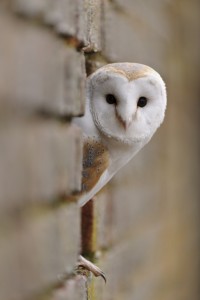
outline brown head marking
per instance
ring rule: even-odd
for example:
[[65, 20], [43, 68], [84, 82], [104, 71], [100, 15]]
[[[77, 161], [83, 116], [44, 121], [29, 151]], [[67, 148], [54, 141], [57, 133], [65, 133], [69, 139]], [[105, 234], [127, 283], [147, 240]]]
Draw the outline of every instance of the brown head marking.
[[149, 67], [144, 65], [142, 67], [133, 69], [129, 68], [125, 69], [123, 69], [120, 67], [112, 65], [108, 65], [107, 67], [106, 65], [106, 71], [119, 74], [120, 75], [126, 78], [130, 81], [135, 80], [142, 77], [146, 76], [154, 70]]

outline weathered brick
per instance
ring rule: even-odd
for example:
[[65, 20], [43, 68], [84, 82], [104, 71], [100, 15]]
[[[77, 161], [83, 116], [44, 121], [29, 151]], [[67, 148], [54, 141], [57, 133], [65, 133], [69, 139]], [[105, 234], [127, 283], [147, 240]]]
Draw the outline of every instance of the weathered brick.
[[116, 10], [121, 11], [122, 14], [125, 14], [127, 19], [131, 18], [136, 27], [136, 31], [138, 28], [138, 26], [148, 27], [148, 30], [153, 31], [161, 37], [166, 39], [170, 37], [170, 25], [166, 13], [167, 10], [170, 9], [171, 5], [170, 1], [166, 0], [161, 1], [157, 0], [151, 0], [145, 3], [145, 5], [142, 1], [136, 0], [132, 1], [132, 0], [117, 0], [114, 2], [113, 9]]
[[12, 1], [12, 6], [15, 11], [26, 16], [32, 17], [39, 16], [43, 14], [47, 5], [48, 0], [16, 0]]
[[58, 1], [52, 0], [49, 4], [45, 16], [46, 22], [51, 24], [55, 26], [57, 32], [61, 34], [69, 37], [73, 37], [79, 41], [80, 45], [82, 42], [82, 46], [88, 46], [88, 51], [96, 51], [101, 49], [102, 45], [102, 8], [102, 4], [101, 0], [75, 0], [77, 1], [64, 0]]
[[[124, 61], [137, 62], [149, 65], [160, 71], [164, 72], [165, 70], [162, 63], [165, 58], [165, 50], [167, 45], [167, 41], [166, 37], [161, 35], [155, 28], [152, 28], [148, 17], [149, 11], [146, 8], [146, 14], [143, 8], [142, 14], [134, 10], [135, 6], [135, 3], [140, 1], [133, 1], [131, 6], [129, 1], [122, 2], [118, 3], [110, 1], [105, 1], [104, 30], [104, 46], [103, 53], [110, 61]], [[160, 23], [159, 28], [165, 23], [166, 13], [163, 7], [163, 11], [160, 12]], [[152, 15], [155, 19], [158, 16]], [[136, 6], [144, 6], [142, 5], [136, 4]], [[157, 10], [155, 10], [155, 14], [158, 14]]]
[[49, 0], [51, 1], [44, 0], [40, 1], [28, 0], [30, 1], [22, 0], [14, 0], [14, 10], [28, 17], [40, 17], [46, 24], [53, 25], [56, 31], [57, 32], [68, 37], [73, 37], [76, 41], [76, 46], [88, 46], [88, 51], [96, 51], [101, 50], [102, 46], [102, 18], [103, 2], [100, 0], [77, 0], [73, 1], [69, 0]]
[[21, 217], [13, 228], [2, 228], [0, 240], [1, 245], [0, 252], [0, 286], [1, 284], [0, 295], [1, 299], [14, 300], [20, 300], [40, 293], [51, 285], [58, 282], [60, 275], [66, 272], [71, 272], [76, 262], [79, 253], [80, 231], [80, 213], [77, 204], [69, 204], [64, 207], [63, 206], [54, 210], [27, 211]]
[[64, 285], [59, 288], [55, 290], [50, 298], [50, 300], [87, 300], [86, 280], [87, 279], [83, 276], [78, 275], [76, 278], [67, 280]]
[[8, 125], [0, 129], [0, 196], [1, 216], [4, 216], [6, 210], [15, 210], [19, 204], [21, 206], [35, 203], [50, 202], [61, 195], [66, 195], [80, 188], [81, 176], [82, 143], [79, 129], [74, 127], [70, 127], [65, 124], [59, 124], [55, 122], [34, 120], [34, 122], [25, 122], [18, 124]]
[[[57, 32], [63, 35], [70, 36], [76, 38], [78, 37], [80, 41], [82, 41], [85, 45], [86, 41], [86, 18], [85, 5], [85, 1], [75, 0], [76, 1], [64, 0], [58, 0], [60, 1], [51, 0], [48, 4], [45, 14], [45, 21], [49, 24], [53, 25]], [[79, 25], [81, 22], [81, 27], [79, 30]]]
[[102, 1], [100, 0], [87, 0], [86, 2], [86, 6], [87, 12], [86, 10], [87, 16], [87, 33], [86, 31], [87, 36], [87, 40], [89, 44], [89, 47], [96, 51], [99, 50], [101, 50], [102, 46]]
[[76, 52], [74, 49], [67, 47], [63, 40], [62, 41], [45, 28], [37, 26], [23, 19], [18, 18], [5, 10], [0, 10], [0, 34], [2, 38], [0, 54], [0, 62], [1, 66], [0, 75], [0, 105], [5, 112], [7, 107], [11, 106], [22, 113], [23, 111], [46, 111], [58, 115], [64, 116], [78, 115], [82, 114], [84, 110], [85, 90], [85, 82], [84, 59], [83, 54]]
[[105, 272], [107, 280], [106, 286], [103, 281], [104, 280], [94, 278], [95, 292], [95, 299], [101, 300], [127, 299], [147, 299], [154, 291], [154, 287], [158, 286], [162, 280], [162, 271], [160, 257], [156, 257], [160, 244], [159, 238], [162, 232], [159, 222], [151, 227], [140, 232], [138, 236], [133, 235], [128, 236], [116, 245], [108, 249], [105, 254], [102, 254], [97, 263], [100, 268]]

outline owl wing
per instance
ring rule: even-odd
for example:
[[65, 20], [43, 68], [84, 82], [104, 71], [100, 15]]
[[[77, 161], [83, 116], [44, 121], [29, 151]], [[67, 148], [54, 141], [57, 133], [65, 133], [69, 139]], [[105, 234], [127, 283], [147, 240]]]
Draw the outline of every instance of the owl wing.
[[109, 154], [108, 150], [105, 145], [95, 140], [91, 139], [86, 139], [84, 143], [83, 152], [83, 161], [82, 182], [82, 192], [88, 192], [96, 185], [99, 180], [101, 176], [108, 167], [109, 165]]
[[[91, 138], [87, 138], [84, 142], [83, 153], [83, 159], [82, 182], [82, 187], [80, 195], [80, 202], [79, 200], [80, 205], [83, 205], [93, 197], [100, 188], [103, 187], [102, 176], [105, 173], [109, 166], [110, 162], [109, 152], [106, 146], [104, 145], [99, 141], [95, 140]], [[99, 188], [97, 189], [94, 188], [98, 186]], [[99, 185], [100, 180], [101, 181], [101, 185]]]

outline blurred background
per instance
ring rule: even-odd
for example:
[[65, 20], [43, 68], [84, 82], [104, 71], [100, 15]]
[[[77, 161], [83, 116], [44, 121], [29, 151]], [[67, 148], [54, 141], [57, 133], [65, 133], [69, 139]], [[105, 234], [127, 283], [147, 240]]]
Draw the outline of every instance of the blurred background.
[[[54, 300], [83, 299], [110, 300], [114, 299], [147, 300], [199, 300], [200, 294], [200, 191], [199, 185], [200, 165], [200, 142], [199, 137], [200, 107], [199, 103], [200, 91], [199, 79], [200, 75], [200, 2], [196, 0], [123, 0], [0, 0], [0, 234], [0, 300], [50, 299]], [[121, 61], [138, 62], [149, 65], [158, 71], [166, 82], [168, 98], [168, 105], [165, 121], [152, 140], [112, 181], [102, 192], [81, 211], [71, 199], [71, 195], [81, 187], [82, 144], [81, 133], [71, 125], [71, 118], [84, 113], [85, 77], [103, 64]], [[100, 279], [93, 278], [88, 284], [84, 276], [74, 275], [73, 271], [81, 246], [85, 255], [89, 255], [107, 274], [107, 285]]]

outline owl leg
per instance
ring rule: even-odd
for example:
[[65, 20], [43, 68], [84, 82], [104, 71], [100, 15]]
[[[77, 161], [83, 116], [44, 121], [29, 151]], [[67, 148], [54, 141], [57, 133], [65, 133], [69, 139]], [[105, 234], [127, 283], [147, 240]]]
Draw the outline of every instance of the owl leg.
[[85, 270], [89, 271], [93, 273], [95, 277], [101, 276], [104, 280], [106, 284], [106, 279], [105, 275], [101, 270], [100, 268], [99, 268], [94, 264], [80, 255], [78, 260], [77, 269], [82, 271]]

